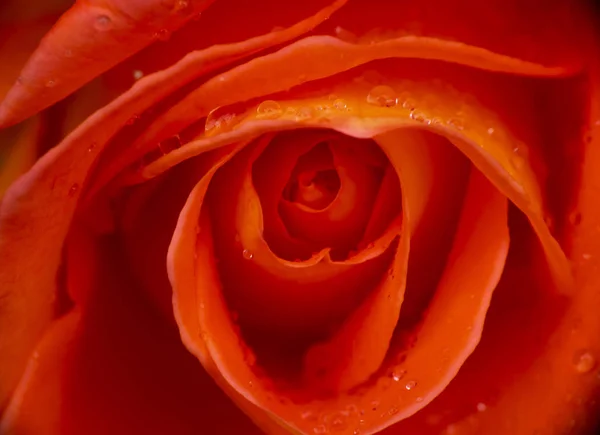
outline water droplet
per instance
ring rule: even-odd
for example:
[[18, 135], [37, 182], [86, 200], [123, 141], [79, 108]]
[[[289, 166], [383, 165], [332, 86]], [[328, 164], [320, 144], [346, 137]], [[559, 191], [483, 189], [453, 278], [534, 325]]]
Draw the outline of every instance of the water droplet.
[[179, 135], [175, 135], [171, 137], [162, 141], [158, 144], [158, 148], [163, 155], [165, 155], [181, 147], [182, 143]]
[[276, 119], [282, 114], [282, 110], [280, 104], [275, 101], [271, 100], [266, 100], [259, 104], [256, 110], [258, 118], [267, 119]]
[[569, 223], [574, 226], [578, 226], [581, 223], [582, 217], [581, 213], [576, 210], [569, 214], [568, 219]]
[[92, 142], [89, 146], [87, 151], [90, 153], [95, 149], [97, 144], [94, 142]]
[[411, 111], [415, 110], [416, 104], [416, 103], [412, 98], [408, 98], [408, 97], [403, 99], [402, 106], [403, 108]]
[[415, 112], [414, 111], [410, 113], [410, 118], [418, 122], [429, 124], [430, 122], [424, 114]]
[[318, 415], [314, 412], [312, 410], [308, 410], [301, 413], [301, 417], [303, 420], [310, 421], [317, 421], [318, 419]]
[[303, 121], [309, 119], [313, 117], [313, 112], [311, 108], [309, 107], [302, 107], [296, 112], [295, 119], [297, 121]]
[[329, 426], [329, 430], [333, 432], [339, 432], [343, 431], [348, 427], [348, 423], [346, 418], [344, 415], [337, 413], [339, 414], [335, 414], [329, 418], [330, 422]]
[[395, 368], [394, 368], [391, 374], [393, 380], [397, 382], [399, 381], [405, 376], [406, 372], [406, 371], [397, 367]]
[[144, 73], [140, 70], [134, 70], [133, 72], [133, 76], [135, 80], [137, 80], [141, 79], [144, 75]]
[[587, 373], [591, 371], [595, 367], [596, 361], [593, 355], [589, 352], [583, 352], [576, 357], [575, 362], [575, 367], [578, 373]]
[[489, 135], [493, 135], [495, 131], [494, 128], [491, 127], [487, 129], [488, 136]]
[[179, 13], [186, 13], [190, 11], [190, 2], [187, 0], [176, 0], [174, 7], [174, 12]]
[[371, 402], [371, 407], [372, 411], [376, 411], [380, 403], [379, 401], [375, 400]]
[[132, 125], [140, 118], [139, 115], [135, 114], [132, 117], [127, 120], [126, 125]]
[[159, 29], [158, 31], [153, 34], [154, 38], [159, 40], [162, 41], [166, 41], [170, 39], [171, 34], [169, 30], [162, 28], [164, 29]]
[[212, 110], [207, 117], [205, 123], [205, 134], [209, 135], [215, 134], [232, 124], [236, 118], [236, 113], [223, 113], [221, 107], [217, 108]]
[[422, 398], [424, 397], [418, 396], [415, 400], [420, 403], [421, 402], [425, 399]]
[[253, 254], [249, 251], [250, 250], [244, 249], [242, 253], [243, 258], [247, 260], [251, 260], [253, 258]]
[[384, 85], [379, 85], [372, 88], [367, 97], [367, 102], [372, 105], [383, 107], [395, 107], [398, 103], [398, 99], [395, 91], [391, 87]]
[[347, 104], [346, 101], [340, 98], [341, 99], [335, 99], [333, 102], [333, 107], [338, 110], [344, 110], [347, 108]]
[[68, 194], [70, 197], [74, 196], [77, 192], [79, 188], [79, 185], [76, 183], [70, 187]]
[[487, 405], [485, 403], [481, 402], [478, 402], [476, 406], [477, 411], [482, 412], [483, 412], [487, 409]]
[[417, 384], [416, 383], [415, 381], [410, 381], [406, 383], [405, 388], [406, 390], [410, 391], [415, 388]]
[[96, 17], [94, 25], [95, 29], [99, 31], [105, 31], [111, 28], [112, 24], [112, 21], [110, 17], [106, 15], [100, 15]]
[[355, 430], [354, 428], [353, 435], [360, 435], [361, 431], [360, 433], [360, 429], [356, 428]]
[[54, 80], [51, 79], [46, 82], [46, 87], [51, 88], [55, 86], [56, 84], [55, 80]]
[[323, 425], [318, 425], [313, 428], [313, 432], [318, 435], [326, 434], [328, 432], [326, 427]]
[[458, 118], [450, 118], [449, 120], [448, 118], [447, 124], [457, 129], [458, 130], [462, 130], [464, 129], [464, 125], [462, 119]]

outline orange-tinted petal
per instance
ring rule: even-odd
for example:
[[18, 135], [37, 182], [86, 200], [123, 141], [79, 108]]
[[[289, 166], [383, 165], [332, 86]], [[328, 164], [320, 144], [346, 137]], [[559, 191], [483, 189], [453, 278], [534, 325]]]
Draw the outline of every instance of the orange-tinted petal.
[[[526, 107], [524, 102], [535, 102], [535, 91], [543, 91], [525, 79], [485, 74], [475, 70], [439, 63], [433, 69], [428, 61], [384, 61], [378, 70], [387, 72], [375, 83], [364, 77], [361, 69], [342, 74], [331, 80], [307, 84], [287, 93], [277, 95], [282, 114], [277, 120], [263, 120], [253, 107], [249, 108], [242, 121], [230, 130], [208, 138], [202, 136], [149, 165], [142, 174], [147, 176], [157, 173], [179, 161], [222, 143], [270, 131], [301, 126], [314, 127], [328, 127], [356, 137], [371, 137], [402, 126], [416, 126], [444, 135], [461, 151], [520, 209], [527, 215], [543, 246], [556, 285], [565, 293], [572, 292], [572, 275], [567, 259], [559, 244], [552, 236], [544, 219], [546, 205], [540, 187], [546, 180], [539, 151], [542, 146], [540, 132], [543, 128], [543, 120], [538, 119], [533, 106]], [[316, 110], [326, 104], [326, 97], [312, 97], [332, 93], [343, 99], [350, 110], [338, 111], [330, 105], [328, 110]], [[382, 86], [391, 96], [392, 106], [369, 103], [369, 93], [380, 92]], [[309, 110], [311, 115], [298, 121], [297, 112]], [[515, 101], [522, 103], [515, 108]]]

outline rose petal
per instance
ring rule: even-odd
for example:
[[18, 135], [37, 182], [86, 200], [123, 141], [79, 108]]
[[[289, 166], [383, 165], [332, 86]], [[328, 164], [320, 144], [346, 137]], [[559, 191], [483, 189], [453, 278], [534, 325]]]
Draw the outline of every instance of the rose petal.
[[331, 19], [318, 27], [318, 32], [337, 36], [350, 42], [365, 44], [379, 42], [402, 36], [413, 36], [421, 38], [434, 38], [441, 41], [459, 42], [468, 46], [480, 47], [492, 52], [548, 66], [576, 67], [584, 64], [589, 48], [590, 24], [588, 20], [590, 13], [585, 2], [530, 0], [492, 0], [484, 2], [474, 2], [470, 0], [457, 0], [450, 2], [419, 2], [408, 0], [399, 0], [391, 4], [384, 0], [377, 0], [368, 2], [368, 7], [361, 1], [351, 2]]
[[6, 411], [0, 429], [3, 434], [38, 433], [62, 435], [89, 434], [121, 434], [144, 433], [150, 434], [218, 432], [259, 434], [259, 430], [232, 404], [180, 343], [177, 331], [153, 311], [141, 289], [136, 289], [122, 264], [126, 264], [113, 241], [105, 238], [103, 242], [94, 241], [94, 247], [83, 260], [90, 262], [86, 285], [92, 286], [91, 296], [73, 311], [52, 324], [32, 354], [25, 373]]
[[528, 216], [543, 246], [558, 288], [565, 293], [572, 291], [572, 278], [569, 264], [559, 245], [552, 236], [544, 219], [545, 207], [539, 186], [544, 181], [535, 152], [541, 145], [538, 133], [543, 129], [532, 128], [538, 123], [535, 110], [522, 106], [517, 110], [514, 105], [515, 100], [526, 101], [520, 93], [527, 92], [526, 83], [510, 82], [511, 78], [486, 75], [476, 71], [446, 64], [437, 64], [435, 71], [420, 61], [389, 61], [384, 64], [389, 76], [383, 80], [395, 95], [400, 95], [392, 108], [370, 104], [365, 97], [377, 87], [361, 76], [359, 70], [320, 84], [309, 84], [312, 94], [326, 95], [334, 93], [344, 99], [351, 111], [329, 110], [321, 114], [315, 108], [324, 104], [324, 98], [303, 97], [302, 86], [297, 91], [298, 98], [291, 92], [281, 96], [282, 117], [275, 121], [261, 120], [253, 109], [249, 109], [243, 122], [230, 131], [206, 140], [201, 137], [149, 165], [146, 173], [160, 172], [159, 168], [200, 152], [210, 143], [214, 146], [221, 141], [226, 142], [264, 131], [297, 127], [298, 121], [285, 114], [288, 108], [308, 108], [312, 115], [301, 122], [303, 126], [329, 127], [356, 137], [368, 137], [405, 125], [418, 126], [445, 135], [481, 170], [491, 179], [498, 188]]
[[[420, 334], [419, 343], [405, 365], [426, 392], [426, 400], [414, 402], [414, 395], [401, 385], [384, 392], [379, 388], [370, 389], [359, 399], [350, 395], [337, 396], [334, 400], [316, 403], [308, 408], [324, 409], [326, 413], [338, 412], [358, 400], [368, 403], [373, 400], [383, 401], [393, 417], [382, 419], [378, 413], [365, 422], [367, 433], [373, 428], [381, 428], [413, 413], [438, 394], [452, 378], [478, 341], [491, 294], [500, 275], [508, 247], [505, 198], [478, 173], [474, 172], [469, 199], [463, 213], [462, 223], [455, 244], [455, 251]], [[281, 419], [297, 429], [307, 432], [316, 424], [301, 417], [304, 407], [276, 401], [270, 388], [253, 370], [253, 363], [248, 358], [248, 349], [242, 342], [229, 313], [216, 271], [209, 219], [205, 216], [200, 218], [200, 228], [197, 241], [193, 236], [207, 183], [206, 178], [194, 189], [182, 214], [170, 252], [169, 262], [180, 326], [186, 340], [205, 343], [207, 347], [190, 346], [201, 361], [213, 360], [222, 375], [242, 396], [273, 414], [279, 423]], [[440, 322], [446, 324], [453, 340], [438, 340], [429, 334], [437, 331]], [[479, 274], [471, 274], [472, 258], [480, 258], [489, 254], [489, 261], [482, 262]], [[431, 366], [432, 355], [449, 355]], [[358, 422], [358, 414], [350, 416], [349, 428]], [[468, 292], [455, 292], [458, 285], [474, 290]], [[445, 310], [449, 306], [455, 306], [463, 314], [456, 316], [456, 310]], [[190, 276], [197, 276], [197, 282], [190, 281]], [[466, 285], [465, 279], [477, 281]]]
[[[328, 36], [310, 36], [269, 55], [257, 58], [208, 80], [160, 116], [135, 143], [139, 145], [151, 141], [162, 140], [175, 134], [210, 112], [213, 108], [251, 99], [289, 89], [305, 82], [325, 78], [375, 60], [393, 57], [440, 60], [492, 71], [532, 76], [551, 77], [574, 75], [581, 68], [549, 67], [487, 51], [479, 47], [467, 46], [461, 43], [409, 36], [391, 39], [373, 44], [353, 44]], [[273, 80], [263, 80], [267, 70]]]
[[[392, 224], [371, 247], [343, 261], [332, 261], [327, 247], [304, 260], [292, 261], [276, 256], [263, 236], [263, 222], [261, 202], [252, 184], [251, 166], [255, 157], [268, 142], [268, 138], [266, 143], [258, 143], [255, 148], [245, 150], [217, 174], [210, 191], [206, 208], [211, 217], [222, 286], [233, 310], [237, 312], [241, 323], [264, 332], [261, 341], [268, 342], [270, 337], [286, 337], [295, 336], [300, 342], [308, 336], [321, 335], [348, 314], [365, 296], [390, 262], [388, 248], [399, 232], [399, 224]], [[228, 270], [236, 270], [236, 274], [230, 274]]]
[[[55, 277], [60, 261], [62, 245], [67, 233], [81, 189], [90, 169], [110, 139], [133, 117], [171, 93], [185, 81], [230, 62], [237, 57], [293, 38], [315, 25], [344, 2], [338, 2], [290, 28], [241, 43], [212, 48], [192, 55], [168, 70], [140, 80], [131, 90], [89, 118], [60, 145], [49, 152], [25, 175], [7, 191], [0, 206], [0, 254], [6, 265], [0, 272], [0, 330], [5, 331], [0, 342], [0, 353], [7, 356], [0, 361], [0, 408], [2, 407], [21, 374], [26, 358], [50, 320], [54, 307]], [[199, 64], [203, 65], [202, 69], [195, 68]]]
[[4, 126], [20, 121], [29, 115], [47, 107], [69, 94], [90, 80], [130, 55], [153, 42], [158, 32], [170, 32], [180, 27], [211, 4], [209, 0], [185, 1], [173, 1], [169, 4], [158, 1], [121, 2], [117, 0], [102, 1], [78, 2], [67, 11], [42, 41], [39, 47], [31, 57], [21, 73], [21, 79], [11, 90], [0, 106], [0, 125]]
[[[116, 4], [76, 4], [44, 39], [22, 72], [22, 82], [13, 87], [7, 97], [0, 106], [0, 126], [6, 126], [17, 122], [57, 101], [129, 55], [154, 41], [156, 35], [178, 28], [210, 4], [211, 0], [183, 2], [176, 0], [171, 5], [161, 5], [159, 1], [120, 5]], [[178, 69], [178, 81], [172, 83], [163, 95], [166, 95], [199, 75], [217, 67], [216, 62], [222, 65], [251, 52], [284, 42], [301, 34], [328, 17], [331, 13], [344, 4], [346, 0], [338, 0], [310, 18], [285, 29], [237, 43], [210, 47], [199, 52], [190, 53], [179, 68], [172, 67], [166, 70]], [[72, 34], [81, 35], [73, 41]], [[185, 4], [187, 8], [177, 9]], [[207, 57], [214, 61], [207, 63]], [[110, 48], [119, 47], [116, 51]], [[163, 76], [168, 72], [162, 71]]]

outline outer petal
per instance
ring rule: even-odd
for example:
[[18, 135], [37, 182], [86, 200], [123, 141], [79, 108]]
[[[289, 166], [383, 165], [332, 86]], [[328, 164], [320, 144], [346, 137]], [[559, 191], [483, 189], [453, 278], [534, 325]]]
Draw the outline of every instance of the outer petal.
[[209, 0], [169, 1], [140, 1], [130, 2], [115, 0], [92, 0], [78, 2], [69, 10], [43, 39], [40, 46], [32, 56], [23, 70], [19, 79], [0, 106], [0, 126], [15, 123], [61, 99], [93, 78], [150, 43], [162, 32], [170, 32], [180, 27], [210, 4]]
[[[192, 55], [171, 69], [140, 80], [132, 90], [89, 118], [60, 145], [50, 151], [25, 175], [7, 191], [0, 206], [0, 255], [4, 265], [0, 271], [0, 353], [7, 356], [0, 361], [0, 408], [4, 405], [22, 372], [26, 358], [48, 324], [54, 312], [55, 278], [61, 259], [62, 244], [67, 234], [83, 184], [91, 168], [98, 163], [97, 158], [111, 138], [137, 114], [156, 103], [178, 87], [178, 81], [171, 78], [187, 76], [189, 81], [199, 73], [194, 65], [203, 64], [202, 72], [222, 66], [237, 56], [284, 41], [305, 32], [307, 28], [326, 18], [327, 14], [321, 13], [289, 29], [241, 43], [212, 48]], [[164, 79], [171, 84], [165, 87]]]
[[79, 435], [84, 434], [189, 434], [200, 433], [223, 434], [237, 433], [259, 435], [260, 431], [229, 401], [197, 362], [180, 343], [176, 329], [157, 314], [146, 298], [143, 289], [137, 289], [127, 272], [114, 239], [104, 237], [100, 242], [84, 232], [78, 236], [87, 237], [94, 248], [86, 253], [80, 249], [72, 253], [79, 259], [72, 267], [84, 266], [89, 274], [83, 284], [90, 287], [88, 299], [62, 318], [52, 324], [32, 354], [25, 373], [6, 411], [0, 429], [3, 434]]

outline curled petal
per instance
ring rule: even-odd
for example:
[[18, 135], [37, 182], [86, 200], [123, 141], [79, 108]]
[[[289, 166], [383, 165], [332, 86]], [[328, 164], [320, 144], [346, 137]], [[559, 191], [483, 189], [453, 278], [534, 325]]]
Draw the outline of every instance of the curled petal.
[[[140, 80], [130, 91], [121, 96], [89, 118], [60, 144], [49, 152], [26, 174], [7, 190], [0, 205], [0, 255], [8, 266], [0, 270], [0, 329], [13, 336], [3, 336], [0, 342], [0, 353], [10, 356], [2, 359], [0, 374], [0, 408], [5, 403], [22, 372], [22, 368], [31, 350], [50, 321], [53, 312], [55, 287], [53, 283], [61, 260], [61, 246], [67, 235], [77, 202], [90, 169], [98, 163], [98, 155], [104, 151], [107, 144], [132, 118], [174, 91], [182, 83], [230, 62], [236, 58], [297, 36], [324, 19], [344, 1], [339, 1], [322, 11], [290, 28], [257, 37], [241, 43], [213, 47], [191, 55], [169, 69]], [[30, 270], [36, 270], [37, 274], [29, 274]], [[105, 180], [111, 180], [114, 173]]]
[[[325, 81], [301, 87], [282, 96], [278, 103], [282, 114], [275, 120], [263, 120], [256, 111], [260, 104], [249, 108], [242, 122], [230, 130], [209, 138], [202, 136], [152, 163], [144, 171], [145, 176], [151, 176], [180, 161], [217, 145], [266, 132], [301, 126], [312, 127], [329, 127], [355, 137], [371, 137], [399, 127], [414, 126], [445, 136], [481, 170], [499, 190], [527, 215], [543, 246], [556, 285], [560, 292], [571, 293], [573, 285], [570, 265], [558, 242], [553, 238], [544, 219], [546, 208], [540, 187], [546, 180], [536, 151], [541, 148], [540, 129], [533, 128], [540, 122], [533, 107], [515, 107], [514, 101], [523, 101], [522, 94], [531, 83], [517, 81], [500, 83], [501, 79], [452, 65], [438, 64], [435, 71], [424, 61], [388, 61], [383, 64], [388, 77], [383, 76], [375, 82], [364, 77], [364, 69], [359, 69], [337, 77], [335, 81]], [[338, 110], [330, 105], [327, 111], [316, 110], [327, 104], [325, 98], [310, 95], [327, 95], [333, 93], [345, 102], [346, 110]], [[381, 104], [380, 100], [369, 102], [375, 92], [381, 98], [382, 87], [392, 104]], [[311, 114], [299, 122], [296, 115], [302, 110]]]
[[6, 97], [0, 106], [0, 125], [4, 126], [17, 122], [63, 98], [93, 78], [154, 41], [160, 32], [171, 32], [180, 27], [210, 4], [208, 0], [173, 1], [169, 2], [149, 1], [124, 2], [117, 0], [98, 0], [96, 1], [78, 2], [67, 11], [53, 28], [44, 38], [22, 71], [19, 80]]

